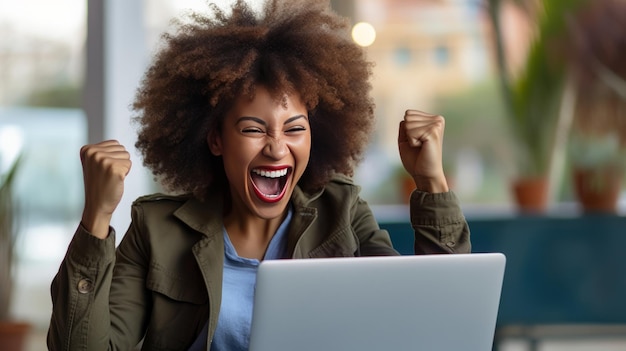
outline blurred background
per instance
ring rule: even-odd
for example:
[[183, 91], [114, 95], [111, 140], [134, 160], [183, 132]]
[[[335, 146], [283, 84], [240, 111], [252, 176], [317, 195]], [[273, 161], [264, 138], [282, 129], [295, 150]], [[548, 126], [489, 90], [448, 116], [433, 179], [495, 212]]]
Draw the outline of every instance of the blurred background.
[[[336, 12], [351, 18], [353, 39], [366, 50], [369, 60], [374, 62], [373, 95], [376, 102], [377, 130], [355, 177], [380, 222], [408, 222], [406, 175], [397, 154], [397, 126], [407, 108], [417, 109], [445, 116], [444, 166], [452, 188], [458, 195], [468, 219], [521, 219], [543, 217], [576, 218], [593, 213], [622, 218], [626, 211], [625, 175], [626, 143], [626, 2], [619, 0], [331, 0]], [[80, 218], [83, 200], [82, 174], [78, 152], [82, 144], [113, 138], [133, 149], [135, 132], [129, 108], [139, 82], [172, 18], [189, 10], [206, 11], [205, 0], [177, 0], [0, 0], [0, 182], [9, 183], [14, 222], [0, 259], [14, 282], [8, 316], [32, 325], [27, 350], [45, 350], [44, 337], [50, 315], [49, 286]], [[133, 168], [124, 198], [113, 220], [119, 233], [129, 225], [129, 204], [140, 195], [161, 190], [133, 151]], [[595, 340], [596, 344], [568, 344], [562, 349], [626, 350], [626, 343]], [[539, 198], [529, 198], [530, 190], [519, 190], [526, 182], [539, 189]], [[526, 349], [528, 343], [508, 343], [507, 350]], [[606, 200], [598, 195], [606, 189], [611, 191]], [[226, 9], [229, 0], [214, 1]], [[14, 178], [7, 177], [18, 160]], [[591, 203], [582, 203], [587, 192], [592, 198]], [[4, 258], [12, 258], [12, 269]], [[249, 0], [257, 8], [260, 1]]]

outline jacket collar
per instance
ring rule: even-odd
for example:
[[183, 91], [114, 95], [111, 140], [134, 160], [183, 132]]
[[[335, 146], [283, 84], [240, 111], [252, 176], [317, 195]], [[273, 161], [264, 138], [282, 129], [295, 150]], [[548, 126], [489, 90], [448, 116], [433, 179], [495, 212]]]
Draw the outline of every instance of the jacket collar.
[[296, 186], [293, 193], [291, 198], [292, 202], [295, 207], [306, 207], [310, 205], [313, 201], [320, 197], [324, 190], [323, 188], [315, 193], [310, 194], [305, 192], [298, 186]]
[[222, 192], [215, 192], [204, 201], [198, 199], [194, 197], [190, 197], [185, 203], [174, 212], [174, 216], [191, 228], [209, 237], [215, 236], [217, 234], [221, 235], [223, 226], [222, 213], [223, 205]]
[[[222, 243], [219, 247], [223, 248], [222, 232], [223, 228], [222, 210], [223, 210], [223, 191], [213, 191], [207, 199], [203, 201], [191, 196], [185, 203], [174, 212], [174, 216], [191, 228], [203, 234], [210, 241], [216, 240]], [[288, 256], [293, 258], [302, 257], [307, 257], [309, 253], [298, 248], [298, 244], [303, 234], [311, 225], [318, 215], [318, 210], [310, 205], [323, 194], [324, 188], [311, 194], [305, 192], [298, 186], [296, 186], [292, 195], [291, 200], [294, 210], [294, 214], [288, 232], [288, 246], [287, 248]]]

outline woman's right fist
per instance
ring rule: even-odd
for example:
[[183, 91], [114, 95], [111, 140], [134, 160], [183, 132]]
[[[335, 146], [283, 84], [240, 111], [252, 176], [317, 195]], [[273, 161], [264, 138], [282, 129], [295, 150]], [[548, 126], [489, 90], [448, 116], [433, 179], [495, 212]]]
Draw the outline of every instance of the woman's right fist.
[[131, 168], [130, 155], [123, 145], [113, 139], [95, 144], [86, 145], [81, 148], [80, 154], [83, 171], [85, 202], [81, 224], [94, 236], [103, 239], [108, 236], [111, 218], [114, 211], [121, 200], [124, 189], [124, 180]]

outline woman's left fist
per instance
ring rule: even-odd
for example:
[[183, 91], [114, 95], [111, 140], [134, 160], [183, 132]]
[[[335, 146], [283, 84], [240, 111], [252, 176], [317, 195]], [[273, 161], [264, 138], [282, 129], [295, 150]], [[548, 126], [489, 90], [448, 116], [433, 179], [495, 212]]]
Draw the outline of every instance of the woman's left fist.
[[443, 140], [445, 125], [445, 120], [443, 116], [430, 114], [416, 110], [406, 110], [403, 121], [400, 122], [398, 138], [398, 144], [401, 161], [404, 167], [414, 180], [416, 185], [417, 190], [426, 192], [437, 193], [449, 191], [444, 172], [442, 158]]

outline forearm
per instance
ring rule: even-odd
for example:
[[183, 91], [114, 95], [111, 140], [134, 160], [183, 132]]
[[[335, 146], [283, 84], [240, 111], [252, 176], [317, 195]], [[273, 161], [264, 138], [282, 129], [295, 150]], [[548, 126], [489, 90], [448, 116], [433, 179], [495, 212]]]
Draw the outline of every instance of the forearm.
[[[112, 229], [106, 239], [102, 240], [97, 238], [80, 226], [74, 236], [59, 270], [53, 281], [51, 288], [53, 311], [48, 336], [48, 349], [53, 350], [129, 350], [137, 344], [145, 332], [146, 304], [147, 304], [145, 282], [147, 259], [141, 250], [135, 227], [131, 226], [117, 251], [115, 247], [115, 234]], [[120, 256], [120, 251], [124, 251], [125, 255]]]
[[411, 194], [410, 205], [410, 215], [411, 223], [415, 233], [415, 254], [458, 253], [467, 253], [471, 252], [470, 234], [469, 228], [460, 208], [458, 199], [452, 191], [437, 194], [415, 191]]
[[[108, 304], [110, 287], [115, 256], [115, 237], [113, 230], [107, 239], [101, 240], [93, 236], [80, 226], [75, 233], [66, 255], [51, 285], [51, 291], [53, 310], [48, 335], [48, 349], [53, 350], [108, 350], [108, 338], [96, 334], [108, 334], [110, 327], [110, 317]], [[107, 324], [107, 329], [94, 328], [95, 324]], [[94, 343], [94, 340], [102, 341], [103, 344]]]

